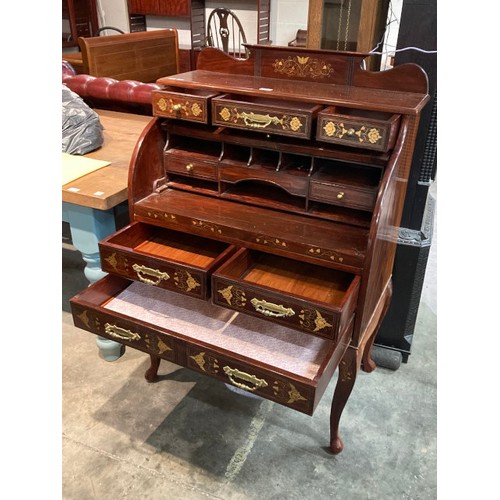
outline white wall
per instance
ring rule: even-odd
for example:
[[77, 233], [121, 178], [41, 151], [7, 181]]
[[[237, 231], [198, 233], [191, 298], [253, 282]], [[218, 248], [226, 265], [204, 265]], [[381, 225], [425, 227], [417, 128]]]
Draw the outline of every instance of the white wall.
[[[105, 26], [112, 26], [120, 29], [125, 32], [129, 32], [129, 26], [127, 4], [127, 0], [96, 0], [100, 27]], [[109, 35], [117, 33], [109, 31]]]

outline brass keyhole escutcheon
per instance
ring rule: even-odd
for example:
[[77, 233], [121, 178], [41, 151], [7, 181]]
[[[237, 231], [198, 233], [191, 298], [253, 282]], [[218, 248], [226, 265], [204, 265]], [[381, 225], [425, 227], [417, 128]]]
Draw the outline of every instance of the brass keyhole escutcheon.
[[337, 195], [337, 199], [341, 200], [344, 197], [345, 193], [343, 192], [339, 192]]
[[185, 167], [187, 172], [192, 172], [194, 168], [194, 165], [191, 163], [190, 163], [185, 166], [187, 167]]

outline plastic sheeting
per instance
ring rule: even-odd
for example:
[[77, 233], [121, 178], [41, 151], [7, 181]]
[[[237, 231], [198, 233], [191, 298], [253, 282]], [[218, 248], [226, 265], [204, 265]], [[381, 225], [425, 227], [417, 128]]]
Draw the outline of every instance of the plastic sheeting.
[[72, 154], [83, 155], [92, 151], [103, 145], [103, 127], [96, 112], [85, 103], [82, 98], [65, 86], [63, 84], [62, 93], [62, 152]]

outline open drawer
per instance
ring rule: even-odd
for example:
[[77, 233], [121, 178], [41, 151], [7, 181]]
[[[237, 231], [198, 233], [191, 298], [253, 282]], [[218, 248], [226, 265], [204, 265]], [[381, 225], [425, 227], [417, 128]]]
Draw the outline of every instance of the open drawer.
[[202, 373], [307, 414], [312, 415], [350, 340], [352, 321], [337, 342], [301, 333], [283, 326], [263, 321], [220, 307], [156, 287], [151, 287], [116, 276], [108, 275], [71, 299], [72, 312], [75, 326], [120, 343]]
[[185, 91], [169, 87], [165, 87], [164, 89], [152, 92], [152, 97], [153, 115], [157, 116], [197, 122], [207, 124], [210, 118], [210, 100], [218, 94], [210, 90], [200, 89], [191, 89]]
[[214, 240], [138, 222], [134, 222], [103, 240], [99, 244], [102, 270], [116, 274], [151, 285], [172, 290], [203, 299], [210, 298], [210, 274], [237, 249], [233, 246]]
[[339, 333], [343, 331], [355, 310], [359, 286], [359, 276], [265, 253], [242, 248], [232, 255], [212, 276], [212, 301], [218, 305], [240, 311], [303, 331], [336, 341]]
[[244, 129], [259, 132], [304, 138], [310, 138], [314, 122], [318, 113], [322, 106], [314, 104], [269, 99], [251, 96], [225, 94], [212, 98], [212, 124]]
[[318, 114], [316, 140], [343, 145], [385, 152], [393, 147], [399, 130], [400, 115], [388, 113], [346, 108], [332, 106], [325, 109]]

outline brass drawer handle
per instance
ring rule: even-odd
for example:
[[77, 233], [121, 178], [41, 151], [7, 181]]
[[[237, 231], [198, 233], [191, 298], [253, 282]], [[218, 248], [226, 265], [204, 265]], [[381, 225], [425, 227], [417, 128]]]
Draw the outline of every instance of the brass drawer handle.
[[344, 197], [345, 193], [341, 191], [337, 194], [337, 197], [336, 195], [337, 199], [341, 200]]
[[181, 111], [182, 107], [182, 105], [180, 104], [176, 104], [172, 106], [172, 110], [175, 112], [177, 112]]
[[140, 340], [140, 335], [136, 333], [117, 326], [106, 323], [105, 326], [105, 332], [110, 336], [122, 340], [126, 340], [131, 341]]
[[283, 305], [279, 305], [268, 302], [264, 300], [259, 300], [255, 298], [251, 299], [251, 303], [256, 310], [258, 312], [268, 317], [292, 317], [295, 313], [293, 309], [284, 307]]
[[[233, 385], [241, 389], [249, 391], [254, 391], [259, 388], [263, 388], [268, 386], [268, 383], [264, 379], [260, 379], [253, 375], [248, 374], [237, 369], [226, 366], [223, 369], [226, 374]], [[237, 377], [249, 383], [253, 384], [253, 386], [249, 386], [243, 383], [236, 381], [233, 377]]]
[[[135, 272], [136, 272], [139, 279], [146, 284], [155, 286], [159, 284], [163, 280], [167, 281], [170, 277], [166, 272], [162, 272], [158, 270], [147, 267], [143, 265], [134, 264], [132, 267]], [[142, 275], [150, 276], [154, 277], [154, 280], [148, 278]]]
[[185, 167], [187, 172], [192, 172], [194, 169], [194, 165], [191, 163], [190, 163], [185, 166], [187, 167]]
[[265, 115], [253, 113], [242, 112], [239, 116], [242, 117], [244, 122], [246, 126], [256, 128], [265, 128], [271, 124], [283, 124], [283, 119], [281, 119], [276, 116]]

